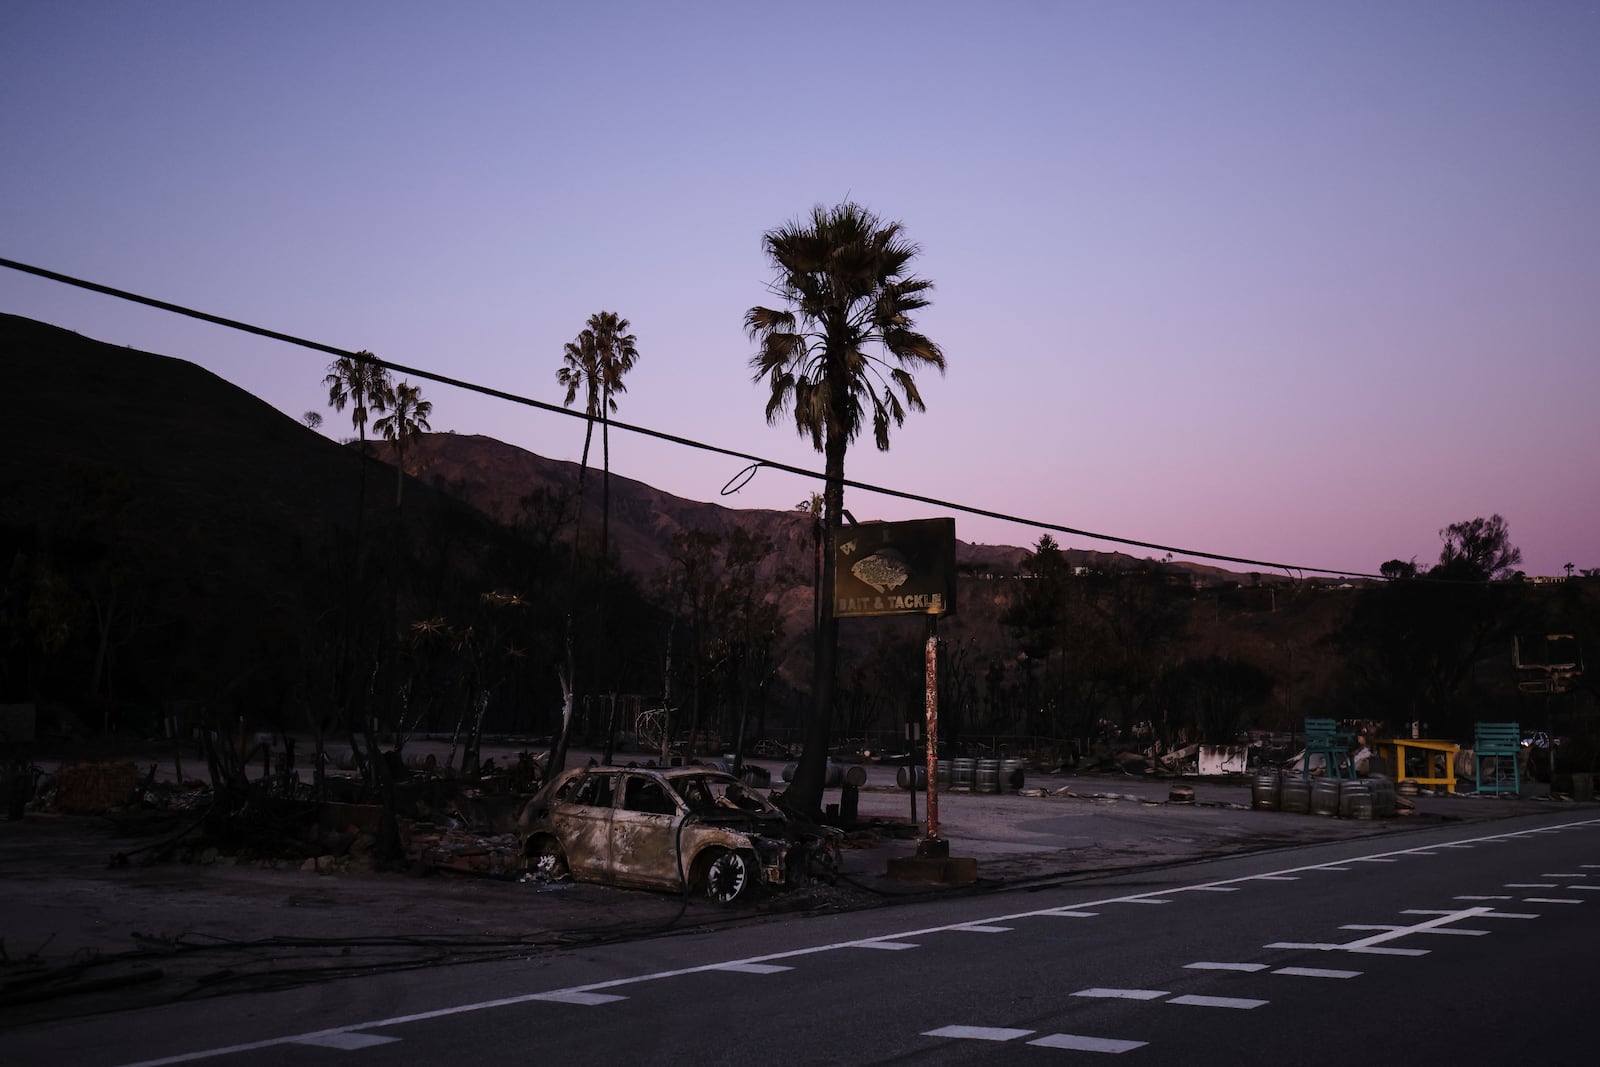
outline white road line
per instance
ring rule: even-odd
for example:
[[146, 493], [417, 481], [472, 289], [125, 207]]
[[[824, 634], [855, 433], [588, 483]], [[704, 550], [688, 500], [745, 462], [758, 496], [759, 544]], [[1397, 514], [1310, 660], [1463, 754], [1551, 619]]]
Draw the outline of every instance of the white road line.
[[1528, 903], [1557, 904], [1580, 904], [1586, 901], [1581, 898], [1560, 898], [1538, 897], [1523, 898], [1523, 902]]
[[1563, 887], [1570, 891], [1600, 891], [1600, 885], [1589, 884], [1581, 885], [1574, 884]]
[[628, 999], [620, 995], [603, 994], [576, 990], [562, 990], [553, 992], [529, 995], [528, 1000], [564, 1003], [587, 1006], [594, 1006]]
[[1492, 911], [1487, 913], [1484, 917], [1489, 918], [1504, 918], [1529, 920], [1541, 917], [1536, 913], [1516, 913], [1508, 912]]
[[955, 927], [955, 931], [978, 933], [989, 933], [989, 934], [1010, 932], [1013, 928], [1009, 926], [1000, 926], [992, 925], [973, 924]]
[[1419, 850], [1413, 850], [1408, 854], [1418, 856], [1432, 856], [1437, 855], [1437, 852], [1418, 849]]
[[1196, 885], [1198, 886], [1185, 887], [1180, 891], [1201, 892], [1235, 892], [1239, 891], [1239, 886], [1206, 885]]
[[1584, 873], [1543, 873], [1538, 877], [1545, 878], [1585, 878], [1589, 876]]
[[[1482, 930], [1473, 930], [1451, 927], [1446, 928], [1434, 928], [1422, 930], [1410, 930], [1415, 933], [1433, 935], [1456, 935], [1477, 936], [1486, 935], [1490, 931]], [[1410, 928], [1381, 924], [1344, 924], [1339, 929], [1375, 931], [1408, 929]]]
[[1051, 910], [1038, 913], [1040, 916], [1049, 917], [1090, 918], [1098, 916], [1099, 913], [1093, 912], [1074, 910]]
[[1557, 883], [1505, 883], [1504, 888], [1529, 889], [1549, 889], [1558, 888]]
[[1186, 995], [1173, 998], [1165, 1003], [1172, 1004], [1249, 1010], [1265, 1005], [1269, 1001], [1253, 999], [1192, 995]]
[[1347, 872], [1353, 869], [1353, 868], [1342, 866], [1334, 866], [1330, 865], [1316, 868], [1318, 870], [1336, 872]]
[[925, 1032], [921, 1035], [929, 1037], [995, 1041], [1007, 1041], [1026, 1036], [1036, 1031], [1023, 1029], [953, 1025]]
[[1185, 965], [1185, 969], [1214, 970], [1248, 972], [1255, 972], [1268, 969], [1269, 965], [1257, 963], [1200, 962], [1196, 962]]
[[921, 946], [913, 943], [884, 940], [865, 940], [854, 942], [846, 943], [840, 947], [849, 947], [893, 951], [912, 950]]
[[1054, 1034], [1029, 1041], [1029, 1045], [1068, 1050], [1118, 1054], [1145, 1046], [1148, 1042], [1099, 1038], [1066, 1034]]
[[[911, 938], [944, 931], [963, 924], [957, 923], [887, 935], [877, 940], [826, 943], [741, 959], [646, 973], [559, 990], [497, 998], [393, 1017], [354, 1022], [340, 1027], [225, 1046], [216, 1046], [168, 1056], [126, 1063], [120, 1067], [164, 1067], [298, 1043], [328, 1035], [403, 1025], [551, 999], [561, 994], [626, 987], [720, 969], [726, 963], [760, 963], [801, 958], [852, 947], [917, 947], [888, 940], [892, 938]], [[990, 917], [988, 921], [996, 923], [1047, 915], [1066, 915], [1084, 908], [1081, 913], [1114, 901], [1123, 902], [1133, 898], [1125, 896], [1105, 900], [1085, 901], [1071, 908], [1046, 908]], [[1392, 949], [1379, 946], [1355, 949], [1342, 945], [1307, 945], [1281, 943], [1267, 947], [1314, 948], [1394, 955], [1424, 955], [1427, 950]], [[1203, 889], [1209, 886], [1228, 887], [1251, 881], [1255, 875], [1153, 891], [1150, 896]], [[1544, 832], [1552, 828], [1540, 828], [1470, 839], [1456, 844], [1499, 842]], [[1405, 849], [1391, 853], [1357, 858], [1340, 862], [1393, 862], [1388, 856], [1407, 854]], [[1554, 828], [1558, 830], [1600, 827], [1600, 819], [1585, 819]], [[1533, 919], [1539, 916], [1531, 913], [1490, 912], [1484, 917]], [[1271, 873], [1294, 874], [1317, 868], [1317, 863]], [[1584, 864], [1586, 869], [1600, 869], [1600, 864]]]
[[1452, 899], [1467, 901], [1492, 901], [1509, 900], [1514, 899], [1508, 895], [1457, 895]]
[[304, 1045], [329, 1048], [344, 1051], [353, 1051], [385, 1044], [398, 1042], [400, 1038], [356, 1032], [339, 1032], [310, 1038], [294, 1043]]
[[1120, 903], [1144, 905], [1163, 905], [1173, 903], [1170, 899], [1147, 897], [1149, 896], [1138, 896], [1136, 897], [1127, 897], [1104, 902], [1102, 903]]
[[1582, 864], [1581, 867], [1586, 870], [1593, 869], [1600, 869], [1600, 864]]
[[1475, 846], [1471, 844], [1455, 843], [1445, 843], [1434, 847], [1438, 848], [1461, 849], [1469, 849]]
[[1299, 880], [1298, 876], [1290, 875], [1284, 875], [1270, 874], [1268, 875], [1259, 875], [1251, 880], [1260, 881], [1269, 881], [1280, 882], [1295, 881]]
[[715, 970], [753, 974], [771, 974], [789, 971], [795, 968], [782, 965], [750, 963], [730, 963], [717, 966]]
[[1170, 995], [1170, 991], [1160, 990], [1107, 988], [1095, 987], [1078, 991], [1070, 995], [1077, 997], [1140, 1000], [1142, 1001], [1159, 999]]
[[1363, 972], [1359, 971], [1330, 969], [1295, 967], [1276, 968], [1271, 973], [1294, 976], [1337, 979], [1346, 979], [1360, 976]]
[[1372, 857], [1360, 857], [1350, 862], [1383, 863], [1390, 863], [1397, 862], [1396, 858], [1384, 856], [1376, 856]]

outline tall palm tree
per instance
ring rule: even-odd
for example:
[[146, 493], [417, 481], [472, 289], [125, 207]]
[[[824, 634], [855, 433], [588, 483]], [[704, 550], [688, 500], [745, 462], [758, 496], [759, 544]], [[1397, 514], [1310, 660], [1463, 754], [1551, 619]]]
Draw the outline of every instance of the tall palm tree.
[[765, 414], [771, 424], [792, 412], [796, 429], [824, 456], [824, 547], [821, 583], [825, 596], [814, 668], [813, 711], [799, 765], [786, 796], [791, 806], [810, 814], [820, 810], [832, 706], [838, 631], [832, 601], [847, 448], [870, 416], [873, 438], [880, 451], [888, 451], [890, 424], [902, 425], [907, 409], [926, 410], [911, 371], [946, 367], [941, 348], [913, 326], [912, 314], [927, 306], [932, 283], [906, 273], [919, 248], [903, 237], [901, 223], [885, 221], [849, 201], [829, 209], [818, 204], [807, 219], [794, 221], [764, 234], [763, 246], [776, 271], [769, 290], [785, 303], [782, 308], [752, 307], [745, 316], [746, 331], [759, 348], [750, 361], [756, 382], [765, 379], [771, 388]]
[[563, 365], [557, 370], [557, 382], [566, 389], [563, 405], [570, 408], [581, 391], [585, 396], [586, 428], [578, 485], [578, 506], [575, 524], [574, 549], [576, 554], [581, 532], [587, 465], [592, 439], [594, 420], [599, 415], [601, 407], [601, 377], [600, 362], [593, 331], [585, 328], [574, 341], [565, 343], [563, 351]]
[[430, 430], [431, 401], [422, 399], [420, 388], [403, 381], [394, 390], [391, 412], [374, 424], [374, 429], [393, 444], [397, 474], [396, 508], [400, 509], [404, 476], [403, 458], [407, 448], [418, 440], [423, 432]]
[[343, 412], [348, 404], [352, 409], [352, 422], [361, 441], [362, 473], [357, 522], [357, 547], [359, 552], [360, 530], [364, 507], [367, 455], [365, 444], [365, 431], [371, 411], [384, 412], [393, 396], [388, 371], [378, 364], [373, 353], [363, 350], [352, 356], [339, 356], [329, 367], [322, 384], [328, 389], [329, 404], [338, 412]]
[[636, 338], [630, 331], [630, 323], [613, 312], [601, 311], [589, 317], [588, 327], [594, 336], [597, 355], [602, 369], [601, 384], [603, 401], [601, 407], [603, 467], [602, 530], [602, 559], [609, 559], [609, 415], [617, 410], [615, 396], [626, 391], [622, 378], [638, 361]]
[[577, 338], [563, 347], [563, 365], [557, 370], [557, 380], [566, 390], [563, 406], [571, 407], [581, 391], [584, 395], [587, 423], [579, 480], [579, 506], [577, 527], [580, 534], [585, 479], [595, 418], [601, 420], [604, 470], [602, 537], [602, 558], [607, 557], [609, 546], [609, 415], [617, 411], [616, 395], [625, 392], [623, 377], [637, 363], [636, 337], [628, 332], [630, 323], [613, 312], [602, 311], [591, 315]]

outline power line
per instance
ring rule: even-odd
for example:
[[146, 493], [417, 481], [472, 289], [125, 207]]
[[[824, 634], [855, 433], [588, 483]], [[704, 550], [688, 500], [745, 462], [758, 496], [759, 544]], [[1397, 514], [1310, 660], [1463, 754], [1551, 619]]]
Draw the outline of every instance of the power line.
[[[0, 257], [0, 266], [113, 297], [339, 357], [350, 358], [404, 374], [564, 416], [588, 420], [592, 416], [565, 407], [356, 352], [313, 341]], [[1156, 543], [1090, 531], [896, 489], [845, 479], [844, 485], [859, 490], [1072, 536], [1188, 557], [1283, 571], [1381, 579], [1383, 575], [1347, 570], [1273, 562]], [[769, 468], [820, 481], [826, 478], [822, 473], [638, 425], [608, 420], [612, 428], [744, 461], [750, 464], [724, 486], [724, 495], [742, 488], [761, 468]]]

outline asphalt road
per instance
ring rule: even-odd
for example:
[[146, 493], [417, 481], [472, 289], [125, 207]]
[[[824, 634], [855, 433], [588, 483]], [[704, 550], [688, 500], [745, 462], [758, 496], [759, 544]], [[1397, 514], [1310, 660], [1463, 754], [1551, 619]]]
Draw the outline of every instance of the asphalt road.
[[1575, 1062], [1595, 1049], [1589, 984], [1600, 939], [1600, 820], [1575, 811], [1567, 818], [1536, 817], [1424, 830], [1398, 841], [1353, 840], [1199, 863], [1052, 888], [951, 898], [878, 910], [690, 933], [499, 963], [402, 974], [29, 1027], [8, 1034], [0, 1060], [8, 1064], [405, 1064], [475, 1061], [591, 1063], [607, 1057], [637, 1063], [1018, 1063], [1126, 1062], [1199, 1064], [1321, 1063], [1374, 1058], [1397, 1062]]

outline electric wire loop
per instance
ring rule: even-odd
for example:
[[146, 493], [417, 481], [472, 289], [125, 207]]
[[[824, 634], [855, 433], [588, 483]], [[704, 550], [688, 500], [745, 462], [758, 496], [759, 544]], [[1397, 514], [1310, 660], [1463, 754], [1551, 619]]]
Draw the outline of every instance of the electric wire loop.
[[[355, 352], [204, 312], [1, 257], [0, 266], [58, 282], [309, 349], [380, 366], [402, 375], [409, 375], [559, 415], [588, 420], [588, 413], [382, 359], [363, 352]], [[1274, 570], [1386, 580], [1384, 575], [1346, 569], [1309, 567], [1203, 551], [1099, 533], [885, 487], [844, 479], [844, 486], [879, 495], [888, 496], [1024, 526], [1082, 538], [1189, 557]], [[723, 496], [743, 488], [762, 466], [818, 481], [827, 479], [823, 473], [645, 427], [611, 420], [610, 427], [750, 463], [723, 488]]]
[[720, 495], [725, 496], [735, 494], [751, 482], [764, 464], [763, 462], [756, 462], [745, 467], [726, 482], [720, 491]]

